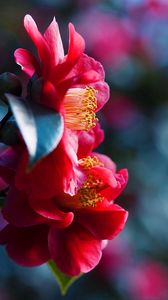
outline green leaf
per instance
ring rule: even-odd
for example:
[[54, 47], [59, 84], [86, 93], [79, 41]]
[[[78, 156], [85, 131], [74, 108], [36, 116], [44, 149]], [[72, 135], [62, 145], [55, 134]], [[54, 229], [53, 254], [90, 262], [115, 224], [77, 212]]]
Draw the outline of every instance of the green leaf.
[[19, 129], [21, 133], [28, 150], [29, 154], [29, 163], [28, 168], [29, 170], [33, 167], [43, 158], [53, 151], [58, 145], [62, 137], [63, 133], [63, 118], [61, 114], [47, 107], [32, 101], [26, 101], [19, 97], [10, 94], [6, 94], [8, 101], [14, 116]]
[[8, 112], [8, 107], [1, 99], [0, 102], [0, 123], [2, 121], [5, 116]]
[[77, 276], [69, 276], [61, 272], [57, 267], [55, 263], [52, 260], [47, 263], [58, 283], [61, 291], [62, 296], [63, 295], [65, 295], [70, 286], [79, 278], [81, 277], [81, 275]]

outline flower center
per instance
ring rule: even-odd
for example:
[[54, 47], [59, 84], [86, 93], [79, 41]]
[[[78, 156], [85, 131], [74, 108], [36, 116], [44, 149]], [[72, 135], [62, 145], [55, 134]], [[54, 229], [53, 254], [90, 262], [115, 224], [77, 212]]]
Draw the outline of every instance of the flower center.
[[93, 175], [89, 175], [87, 179], [83, 185], [80, 189], [78, 193], [79, 193], [79, 201], [83, 208], [84, 207], [96, 207], [96, 206], [98, 202], [102, 202], [104, 198], [99, 192], [100, 188], [104, 185], [102, 180], [96, 179]]
[[87, 156], [87, 157], [80, 159], [79, 162], [80, 166], [81, 166], [86, 170], [88, 170], [96, 166], [104, 166], [104, 164], [95, 156], [91, 157], [93, 156]]
[[98, 120], [95, 113], [97, 106], [97, 102], [96, 95], [97, 91], [93, 88], [91, 87], [87, 87], [85, 88], [72, 88], [68, 90], [64, 98], [65, 121], [67, 127], [74, 130], [83, 130], [87, 131], [96, 126], [96, 124]]

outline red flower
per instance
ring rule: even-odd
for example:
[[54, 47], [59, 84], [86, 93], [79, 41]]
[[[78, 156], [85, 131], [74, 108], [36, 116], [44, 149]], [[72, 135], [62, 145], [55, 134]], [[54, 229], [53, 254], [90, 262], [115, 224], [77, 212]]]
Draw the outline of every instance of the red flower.
[[[27, 198], [25, 193], [17, 190], [13, 187], [9, 193], [4, 207], [2, 211], [4, 217], [9, 223], [1, 230], [0, 237], [0, 242], [5, 244], [9, 255], [19, 264], [28, 266], [37, 265], [50, 259], [53, 259], [62, 272], [71, 275], [77, 275], [82, 272], [86, 273], [95, 267], [98, 263], [101, 257], [102, 253], [103, 240], [114, 238], [124, 227], [127, 217], [127, 212], [119, 206], [115, 204], [113, 200], [120, 194], [126, 185], [128, 177], [127, 170], [124, 169], [116, 173], [115, 168], [115, 164], [106, 156], [99, 154], [91, 154], [93, 155], [80, 160], [79, 163], [85, 175], [85, 181], [75, 196], [71, 196], [62, 192], [55, 198], [43, 199], [37, 198], [32, 194], [32, 198]], [[29, 243], [22, 243], [29, 236]], [[38, 246], [35, 236], [38, 235]], [[39, 247], [44, 243], [43, 250]], [[42, 229], [43, 235], [40, 234]]]
[[[99, 59], [108, 68], [116, 66], [123, 62], [123, 59], [129, 55], [132, 51], [133, 43], [133, 38], [134, 28], [133, 28], [130, 20], [125, 18], [119, 18], [114, 14], [112, 14], [107, 11], [103, 11], [94, 7], [93, 8], [85, 10], [83, 14], [82, 13], [79, 22], [78, 27], [85, 38], [87, 38], [87, 48], [89, 52], [93, 54], [95, 58]], [[94, 26], [91, 25], [94, 24]]]
[[[82, 135], [85, 145], [89, 145], [90, 148], [93, 149], [92, 143], [99, 144], [95, 141], [102, 140], [102, 134], [101, 130], [93, 129], [95, 127], [99, 128], [98, 121], [95, 114], [106, 102], [109, 96], [109, 90], [108, 86], [104, 81], [104, 71], [100, 63], [85, 54], [84, 53], [84, 40], [75, 30], [73, 25], [69, 23], [69, 47], [68, 54], [64, 56], [64, 51], [59, 31], [58, 25], [54, 19], [43, 35], [39, 31], [34, 21], [28, 14], [24, 20], [24, 25], [27, 32], [37, 48], [39, 57], [39, 61], [28, 51], [24, 49], [16, 49], [15, 54], [16, 62], [22, 66], [22, 68], [30, 77], [35, 73], [42, 82], [42, 89], [39, 101], [44, 105], [48, 106], [63, 114], [64, 120], [64, 134], [58, 147], [40, 163], [28, 176], [25, 172], [28, 158], [26, 153], [24, 153], [19, 169], [16, 181], [18, 188], [24, 190], [28, 193], [33, 194], [43, 198], [55, 196], [60, 189], [67, 193], [74, 195], [78, 187], [83, 181], [78, 164], [77, 152], [79, 147], [79, 138], [81, 141], [81, 132], [87, 132]], [[35, 183], [37, 177], [40, 183], [37, 188]], [[84, 157], [89, 152], [85, 146], [86, 153], [82, 152]]]
[[168, 274], [167, 270], [164, 265], [161, 264], [156, 261], [143, 261], [138, 264], [132, 269], [128, 272], [128, 287], [130, 295], [133, 299], [140, 299], [145, 300], [147, 299], [154, 300], [156, 299], [163, 300], [167, 299], [168, 291]]
[[[27, 50], [19, 49], [15, 52], [16, 61], [22, 65], [27, 74], [31, 77], [35, 72], [42, 85], [41, 94], [39, 98], [34, 97], [32, 85], [30, 95], [34, 101], [38, 100], [41, 104], [48, 106], [62, 114], [64, 119], [64, 131], [63, 136], [57, 148], [39, 162], [30, 172], [26, 171], [28, 155], [22, 143], [16, 147], [7, 148], [2, 153], [0, 159], [0, 174], [5, 183], [9, 185], [8, 195], [3, 206], [0, 225], [0, 243], [5, 245], [9, 256], [19, 264], [27, 266], [34, 266], [46, 262], [50, 259], [54, 260], [61, 271], [69, 275], [76, 275], [90, 271], [97, 265], [101, 257], [104, 240], [113, 239], [123, 228], [127, 218], [127, 212], [113, 202], [126, 186], [128, 175], [126, 169], [116, 172], [115, 164], [107, 157], [100, 154], [92, 153], [93, 149], [103, 140], [103, 133], [94, 114], [104, 105], [108, 98], [108, 87], [104, 80], [104, 72], [101, 65], [83, 53], [84, 49], [84, 42], [82, 38], [75, 30], [71, 23], [69, 27], [70, 40], [68, 53], [65, 57], [57, 23], [54, 19], [42, 37], [35, 23], [30, 16], [25, 16], [25, 27], [37, 48], [40, 61], [36, 60]], [[34, 75], [31, 81], [36, 84]]]

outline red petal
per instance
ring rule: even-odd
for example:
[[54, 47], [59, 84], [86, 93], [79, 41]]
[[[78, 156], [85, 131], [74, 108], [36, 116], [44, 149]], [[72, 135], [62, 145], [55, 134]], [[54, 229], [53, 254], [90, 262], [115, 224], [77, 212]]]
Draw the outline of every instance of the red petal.
[[76, 32], [74, 26], [70, 22], [69, 27], [69, 46], [68, 53], [64, 60], [61, 64], [57, 65], [53, 71], [53, 77], [52, 79], [53, 81], [56, 85], [66, 78], [65, 77], [70, 73], [70, 72], [75, 65], [82, 54], [84, 50], [85, 46], [85, 44], [84, 40], [81, 35]]
[[21, 160], [16, 176], [16, 185], [18, 189], [24, 190], [31, 196], [35, 198], [47, 199], [52, 198], [59, 194], [60, 194], [60, 190], [71, 195], [75, 194], [78, 187], [78, 182], [80, 179], [80, 174], [78, 171], [78, 165], [76, 153], [77, 149], [77, 136], [71, 132], [65, 131], [62, 139], [60, 143], [57, 148], [40, 162], [35, 167], [30, 173], [26, 173], [27, 161], [27, 152], [25, 152]]
[[102, 254], [101, 249], [101, 241], [94, 239], [92, 235], [88, 231], [84, 229], [78, 224], [74, 225], [64, 230], [58, 230], [51, 228], [49, 232], [49, 250], [51, 254], [51, 258], [53, 259], [60, 270], [66, 274], [72, 276], [79, 275], [82, 271], [82, 273], [86, 273], [92, 270], [99, 262]]
[[76, 77], [76, 83], [80, 85], [83, 84], [88, 84], [93, 83], [99, 81], [104, 81], [105, 77], [105, 73], [102, 65], [97, 61], [91, 57], [83, 53], [77, 63], [74, 67], [70, 75], [72, 76], [70, 77]]
[[92, 156], [96, 156], [100, 161], [101, 162], [103, 163], [105, 168], [107, 168], [113, 171], [114, 175], [116, 172], [116, 164], [112, 161], [110, 157], [106, 156], [106, 155], [95, 152], [94, 153], [93, 151]]
[[128, 173], [127, 169], [123, 169], [116, 173], [113, 172], [113, 170], [103, 167], [94, 167], [88, 172], [97, 178], [103, 181], [105, 185], [100, 192], [102, 196], [103, 196], [108, 200], [113, 200], [119, 196], [119, 195], [123, 190], [125, 188], [128, 181]]
[[104, 167], [102, 167], [96, 166], [98, 167], [94, 167], [88, 172], [93, 175], [97, 178], [103, 181], [104, 183], [105, 184], [114, 189], [117, 188], [117, 181], [115, 175], [112, 170]]
[[97, 97], [97, 111], [99, 111], [106, 103], [109, 99], [110, 93], [109, 87], [107, 83], [103, 81], [98, 81], [100, 82], [96, 82], [90, 85], [92, 87], [96, 90], [97, 90], [96, 99]]
[[20, 65], [27, 75], [28, 74], [31, 78], [35, 72], [38, 74], [40, 74], [40, 67], [36, 59], [30, 52], [25, 49], [19, 48], [14, 52], [14, 56], [17, 64]]
[[64, 51], [62, 41], [60, 34], [59, 28], [57, 23], [55, 19], [55, 17], [52, 22], [47, 29], [44, 34], [44, 38], [45, 38], [49, 47], [51, 56], [52, 58], [52, 64], [55, 65], [56, 65], [62, 61], [64, 57]]
[[79, 159], [87, 156], [91, 154], [93, 150], [94, 149], [103, 141], [104, 137], [104, 132], [100, 127], [99, 123], [97, 123], [97, 125], [92, 129], [87, 132], [88, 131], [81, 131], [79, 135], [79, 142], [78, 153], [78, 157]]
[[85, 46], [85, 42], [82, 36], [78, 33], [76, 31], [72, 23], [70, 23], [69, 26], [69, 46], [67, 58], [67, 61], [74, 61], [78, 59], [82, 54], [84, 52]]
[[109, 98], [109, 86], [104, 81], [105, 75], [104, 70], [101, 64], [92, 58], [83, 53], [77, 62], [73, 67], [70, 73], [66, 78], [60, 85], [61, 88], [67, 89], [71, 87], [77, 87], [81, 88], [81, 87], [85, 88], [87, 85], [91, 86], [97, 90], [98, 92], [96, 96], [97, 98], [97, 110], [98, 110], [106, 103]]
[[26, 15], [24, 19], [24, 26], [26, 30], [36, 47], [38, 51], [39, 56], [43, 66], [43, 74], [46, 75], [47, 75], [49, 70], [50, 64], [50, 52], [47, 43], [39, 31], [35, 22], [31, 16], [30, 15]]
[[50, 256], [48, 250], [48, 230], [47, 226], [43, 225], [39, 225], [37, 226], [22, 228], [23, 229], [10, 226], [10, 230], [8, 230], [7, 237], [7, 242], [6, 249], [8, 253], [8, 254], [14, 261], [20, 265], [25, 266], [33, 267], [34, 266], [40, 265], [46, 262], [50, 259]]
[[114, 188], [112, 187], [108, 187], [102, 191], [101, 190], [101, 194], [107, 199], [110, 200], [114, 200], [119, 196], [126, 186], [128, 181], [128, 173], [127, 169], [123, 169], [121, 170], [115, 174], [115, 177], [117, 184], [118, 185]]
[[57, 95], [56, 89], [55, 88], [53, 84], [49, 81], [45, 81], [44, 83], [43, 81], [42, 91], [41, 100], [40, 98], [41, 103], [52, 109], [57, 110], [55, 111], [60, 111], [61, 102]]
[[121, 208], [120, 206], [111, 204], [109, 207], [98, 208], [82, 209], [78, 212], [77, 217], [79, 223], [87, 229], [90, 233], [94, 235], [96, 239], [104, 240], [105, 239], [113, 239], [124, 227], [128, 216], [128, 212]]
[[27, 197], [26, 194], [18, 190], [14, 187], [12, 188], [11, 188], [6, 199], [3, 209], [2, 208], [3, 215], [8, 222], [14, 226], [18, 227], [31, 226], [37, 224], [44, 223], [44, 218], [39, 215], [35, 213], [28, 203]]
[[31, 198], [30, 201], [32, 207], [37, 213], [45, 218], [46, 218], [47, 221], [53, 221], [52, 224], [54, 226], [58, 228], [63, 228], [68, 226], [72, 223], [74, 216], [75, 215], [71, 212], [66, 213], [58, 209], [57, 207], [54, 199], [37, 199]]
[[86, 55], [87, 54], [82, 54], [80, 58], [77, 63], [72, 70], [67, 79], [63, 84], [67, 86], [68, 86], [68, 81], [70, 86], [71, 83], [71, 87], [81, 87], [85, 88], [87, 85], [93, 87], [97, 92], [96, 96], [97, 100], [97, 111], [99, 111], [109, 99], [109, 87], [106, 82], [104, 82], [105, 75], [104, 74], [104, 70], [101, 64], [92, 58]]

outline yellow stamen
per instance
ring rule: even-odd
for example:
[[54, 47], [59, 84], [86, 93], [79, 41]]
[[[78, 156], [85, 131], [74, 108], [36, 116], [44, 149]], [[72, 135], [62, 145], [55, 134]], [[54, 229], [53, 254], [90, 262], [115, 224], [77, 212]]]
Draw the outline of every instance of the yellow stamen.
[[102, 180], [96, 179], [93, 175], [89, 175], [86, 181], [80, 189], [78, 193], [79, 193], [79, 200], [83, 208], [84, 207], [96, 207], [96, 206], [98, 202], [102, 202], [104, 198], [99, 192], [99, 191], [104, 184]]
[[97, 106], [97, 102], [96, 95], [97, 91], [93, 88], [91, 87], [87, 87], [85, 88], [73, 88], [68, 90], [64, 98], [65, 121], [67, 127], [74, 130], [85, 130], [87, 131], [96, 126], [96, 124], [98, 120], [95, 113]]
[[92, 156], [87, 156], [87, 157], [80, 159], [79, 162], [80, 166], [81, 166], [86, 170], [88, 170], [96, 166], [104, 166], [104, 165], [96, 156], [90, 157]]

